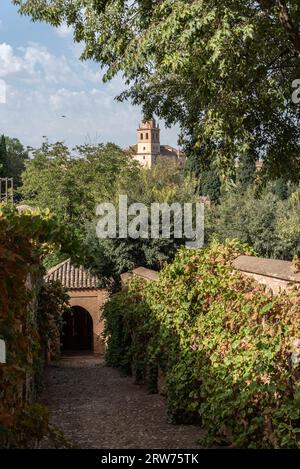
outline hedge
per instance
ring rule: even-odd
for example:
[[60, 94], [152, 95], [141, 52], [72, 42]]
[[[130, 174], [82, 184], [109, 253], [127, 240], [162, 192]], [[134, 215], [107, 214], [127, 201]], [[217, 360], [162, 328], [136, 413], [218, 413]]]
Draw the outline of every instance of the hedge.
[[49, 424], [49, 416], [47, 408], [34, 402], [43, 369], [45, 350], [50, 347], [52, 354], [61, 328], [61, 315], [65, 308], [68, 297], [62, 287], [55, 283], [43, 285], [42, 278], [44, 273], [41, 262], [42, 255], [47, 252], [54, 246], [61, 246], [70, 249], [72, 245], [65, 230], [49, 212], [29, 211], [18, 213], [15, 209], [5, 206], [0, 207], [0, 338], [5, 340], [7, 352], [7, 363], [0, 365], [0, 448], [35, 447], [46, 434], [59, 444], [64, 443], [63, 435]]
[[115, 294], [105, 306], [103, 313], [107, 344], [106, 363], [133, 373], [138, 381], [146, 381], [151, 391], [156, 391], [157, 370], [165, 372], [168, 411], [174, 423], [185, 423], [198, 422], [207, 431], [203, 445], [222, 444], [243, 448], [300, 448], [300, 377], [298, 360], [290, 359], [298, 356], [294, 347], [300, 335], [300, 291], [295, 289], [275, 295], [253, 280], [234, 270], [232, 266], [233, 259], [240, 254], [251, 254], [251, 249], [237, 241], [233, 240], [220, 244], [215, 241], [208, 248], [196, 250], [181, 249], [172, 264], [165, 266], [157, 282], [148, 283], [138, 279], [133, 279], [126, 290]]

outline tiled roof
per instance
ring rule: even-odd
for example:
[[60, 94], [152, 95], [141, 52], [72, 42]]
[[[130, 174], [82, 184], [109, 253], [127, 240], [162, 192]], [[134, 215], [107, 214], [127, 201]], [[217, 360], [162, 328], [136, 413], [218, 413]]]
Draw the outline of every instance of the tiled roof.
[[[169, 145], [160, 145], [160, 155], [163, 156], [173, 156], [178, 157], [178, 156], [182, 157], [184, 156], [182, 152], [177, 150], [177, 149]], [[129, 151], [133, 153], [137, 153], [137, 144], [129, 146], [128, 151]]]
[[44, 278], [46, 282], [51, 281], [59, 280], [65, 288], [72, 289], [84, 289], [99, 288], [99, 280], [96, 276], [92, 275], [86, 270], [82, 266], [76, 267], [72, 265], [70, 259], [64, 261], [48, 270], [48, 271]]

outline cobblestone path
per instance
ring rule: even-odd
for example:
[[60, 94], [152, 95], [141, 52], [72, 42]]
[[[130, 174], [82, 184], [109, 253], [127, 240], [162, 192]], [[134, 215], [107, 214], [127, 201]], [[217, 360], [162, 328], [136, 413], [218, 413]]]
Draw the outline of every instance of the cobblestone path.
[[49, 407], [51, 415], [51, 421], [62, 430], [67, 438], [79, 448], [155, 448], [199, 448], [197, 441], [201, 436], [201, 429], [195, 426], [185, 425], [173, 425], [169, 422], [166, 412], [165, 400], [162, 396], [148, 393], [144, 386], [135, 385], [130, 377], [121, 377], [117, 370], [104, 366], [100, 359], [92, 356], [64, 358], [60, 366], [51, 366], [46, 369], [45, 376], [45, 390], [40, 400]]

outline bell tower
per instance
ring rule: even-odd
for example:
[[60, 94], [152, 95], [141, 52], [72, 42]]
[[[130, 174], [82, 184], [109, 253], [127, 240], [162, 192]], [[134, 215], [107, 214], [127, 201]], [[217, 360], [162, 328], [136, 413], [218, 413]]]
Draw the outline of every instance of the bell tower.
[[160, 129], [153, 117], [150, 121], [142, 121], [139, 126], [137, 130], [137, 149], [136, 158], [142, 165], [146, 167], [151, 168], [160, 152]]

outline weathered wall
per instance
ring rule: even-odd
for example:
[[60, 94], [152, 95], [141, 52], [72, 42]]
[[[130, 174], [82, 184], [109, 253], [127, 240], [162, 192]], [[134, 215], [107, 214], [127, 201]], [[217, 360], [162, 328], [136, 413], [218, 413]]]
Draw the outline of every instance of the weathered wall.
[[103, 327], [103, 322], [101, 319], [101, 308], [104, 303], [108, 298], [108, 292], [103, 289], [72, 289], [68, 291], [70, 298], [69, 303], [71, 307], [76, 306], [80, 306], [86, 309], [90, 314], [92, 318], [93, 322], [93, 349], [94, 353], [99, 353], [103, 354], [105, 349], [105, 345], [102, 337]]
[[276, 294], [281, 290], [286, 290], [293, 286], [300, 286], [300, 273], [294, 273], [292, 269], [292, 263], [288, 261], [270, 259], [260, 258], [252, 256], [240, 256], [234, 260], [233, 265], [234, 267], [245, 275], [253, 278], [258, 282], [265, 285]]
[[[265, 285], [276, 294], [281, 290], [285, 290], [295, 286], [300, 286], [300, 273], [294, 273], [292, 269], [292, 263], [288, 261], [270, 259], [260, 258], [253, 256], [240, 256], [234, 260], [233, 267], [241, 272], [245, 275], [253, 278], [260, 283]], [[150, 281], [156, 281], [159, 277], [159, 273], [150, 269], [139, 267], [133, 270], [132, 275], [140, 277]], [[127, 273], [122, 275], [122, 281], [125, 285], [131, 275]]]

